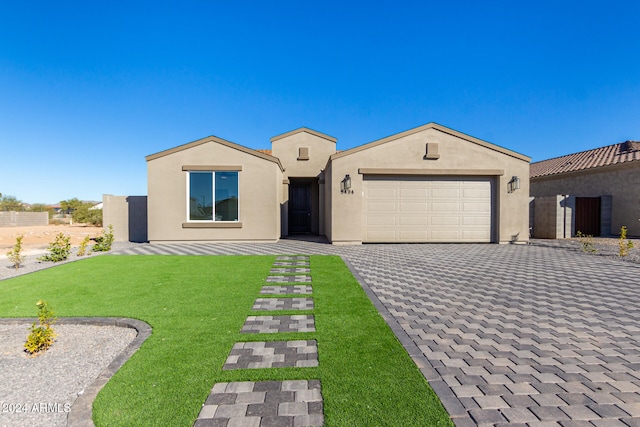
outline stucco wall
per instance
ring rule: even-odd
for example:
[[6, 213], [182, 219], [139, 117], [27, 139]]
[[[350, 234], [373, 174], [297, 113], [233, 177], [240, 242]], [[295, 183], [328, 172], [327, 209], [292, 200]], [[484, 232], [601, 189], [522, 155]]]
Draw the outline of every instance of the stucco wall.
[[[278, 163], [248, 153], [246, 149], [237, 149], [213, 140], [160, 156], [148, 156], [148, 198], [149, 242], [180, 241], [274, 241], [280, 238], [280, 205], [282, 194], [282, 172]], [[187, 165], [218, 166], [240, 166], [239, 179], [239, 220], [237, 224], [227, 224], [233, 228], [220, 228], [225, 226], [218, 223], [206, 224], [206, 228], [186, 228], [183, 224], [187, 223], [187, 172], [181, 169]]]
[[148, 238], [147, 211], [147, 196], [117, 196], [106, 194], [103, 197], [103, 224], [106, 231], [109, 225], [112, 225], [114, 237], [115, 241], [147, 242]]
[[533, 178], [531, 182], [531, 196], [551, 196], [559, 194], [568, 194], [578, 197], [588, 197], [611, 196], [611, 231], [614, 235], [618, 233], [622, 225], [627, 226], [629, 236], [640, 236], [640, 175], [640, 165], [628, 164], [618, 165], [555, 177]]
[[105, 226], [112, 225], [114, 238], [115, 241], [129, 241], [128, 216], [128, 205], [126, 201], [127, 196], [116, 196], [107, 194], [103, 194], [103, 223]]
[[[330, 156], [336, 152], [336, 139], [306, 128], [302, 128], [272, 138], [272, 155], [279, 159], [284, 169], [283, 176], [285, 180], [300, 178], [318, 178], [318, 181], [311, 184], [311, 233], [325, 234], [325, 229], [324, 188], [319, 183], [322, 172]], [[283, 236], [288, 236], [288, 217], [288, 184], [284, 184], [281, 214], [281, 227]], [[305, 149], [308, 155], [307, 159], [300, 159], [300, 148]]]
[[[495, 173], [494, 209], [495, 231], [493, 240], [497, 242], [528, 241], [529, 171], [528, 161], [504, 153], [431, 127], [427, 127], [423, 130], [403, 133], [397, 138], [391, 137], [379, 144], [375, 142], [357, 149], [334, 155], [328, 167], [329, 173], [325, 188], [330, 188], [331, 202], [328, 206], [329, 216], [332, 220], [327, 229], [327, 234], [334, 243], [357, 243], [362, 241], [362, 232], [363, 174], [359, 173], [359, 169], [419, 169], [427, 173], [439, 174], [443, 171], [452, 176], [463, 174], [473, 175], [473, 171], [482, 171], [485, 176], [487, 171], [500, 171], [501, 175]], [[426, 143], [437, 143], [440, 158], [425, 160]], [[340, 182], [347, 173], [351, 178], [353, 194], [340, 194]], [[507, 184], [512, 176], [518, 176], [521, 181], [520, 189], [512, 193], [507, 193]]]
[[[318, 177], [325, 166], [330, 155], [336, 153], [336, 144], [335, 139], [330, 139], [303, 131], [293, 131], [295, 132], [272, 138], [272, 155], [279, 159], [284, 169], [284, 178], [297, 177]], [[298, 160], [299, 148], [308, 147], [309, 160]]]

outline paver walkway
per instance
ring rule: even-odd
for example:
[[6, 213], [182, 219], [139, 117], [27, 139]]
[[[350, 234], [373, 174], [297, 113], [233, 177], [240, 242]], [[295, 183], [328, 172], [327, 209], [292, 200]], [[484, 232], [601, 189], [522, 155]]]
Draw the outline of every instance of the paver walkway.
[[[320, 380], [291, 380], [286, 381], [236, 382], [215, 384], [196, 420], [193, 427], [251, 427], [296, 427], [309, 426], [320, 427], [325, 425]], [[285, 368], [309, 368], [318, 366], [318, 345], [316, 339], [282, 341], [252, 341], [235, 343], [223, 366], [222, 370]], [[296, 332], [315, 332], [315, 315], [256, 316], [248, 316], [240, 332], [247, 334], [262, 334]], [[314, 309], [313, 298], [272, 298], [256, 298], [252, 311], [310, 310]], [[291, 295], [313, 293], [311, 285], [285, 285], [262, 286], [259, 294]], [[309, 263], [309, 256], [283, 256], [276, 257], [276, 263], [285, 265], [302, 261]], [[270, 276], [264, 279], [268, 282], [289, 283], [288, 276]], [[297, 271], [284, 271], [294, 273], [311, 273], [308, 267]], [[305, 282], [311, 283], [310, 276], [296, 276], [306, 278]], [[283, 268], [271, 269], [271, 274]]]
[[343, 257], [438, 395], [457, 426], [640, 426], [640, 266], [615, 259], [566, 250], [528, 245], [370, 245], [342, 247], [318, 243], [286, 240], [274, 244], [141, 245], [123, 253], [244, 254], [281, 254], [286, 253], [335, 254]]

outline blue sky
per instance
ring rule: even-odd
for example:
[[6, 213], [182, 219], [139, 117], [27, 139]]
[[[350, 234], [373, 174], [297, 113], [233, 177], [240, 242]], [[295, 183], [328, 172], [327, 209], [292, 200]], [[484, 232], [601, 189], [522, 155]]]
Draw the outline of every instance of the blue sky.
[[0, 2], [0, 192], [30, 203], [53, 203], [74, 197], [99, 201], [104, 193], [120, 195], [146, 195], [146, 156], [211, 134], [253, 148], [270, 148], [270, 137], [305, 126], [338, 138], [337, 148], [346, 150], [432, 121], [532, 157], [535, 161], [632, 139], [640, 140], [640, 1], [501, 1], [289, 2], [269, 1], [93, 2], [9, 1]]

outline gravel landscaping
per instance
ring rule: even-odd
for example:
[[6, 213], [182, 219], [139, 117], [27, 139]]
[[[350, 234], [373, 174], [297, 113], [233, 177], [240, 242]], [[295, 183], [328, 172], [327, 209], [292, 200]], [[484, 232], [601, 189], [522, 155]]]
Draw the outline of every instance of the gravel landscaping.
[[54, 329], [58, 336], [52, 347], [40, 356], [30, 357], [24, 351], [24, 346], [30, 324], [25, 323], [17, 325], [0, 324], [0, 364], [2, 371], [2, 381], [0, 381], [0, 426], [36, 426], [48, 427], [65, 426], [67, 422], [67, 415], [76, 399], [84, 392], [110, 363], [119, 354], [133, 341], [137, 334], [136, 330], [124, 327], [79, 325], [54, 325]]
[[531, 239], [529, 243], [531, 245], [556, 248], [566, 250], [577, 252], [586, 252], [593, 256], [600, 257], [612, 257], [626, 261], [640, 264], [640, 239], [635, 238], [629, 239], [634, 245], [628, 252], [628, 255], [624, 257], [619, 257], [619, 239], [614, 237], [596, 237], [591, 239], [595, 252], [583, 249], [583, 245], [579, 238], [563, 239]]
[[[111, 362], [136, 336], [136, 329], [112, 326], [70, 325], [53, 325], [58, 336], [53, 346], [45, 353], [36, 357], [30, 357], [23, 351], [30, 324], [18, 325], [0, 324], [0, 364], [2, 371], [2, 381], [0, 381], [0, 427], [23, 426], [65, 426], [71, 405]], [[37, 261], [47, 251], [43, 249], [33, 249], [26, 251], [26, 258], [19, 269], [15, 269], [4, 253], [0, 254], [0, 289], [3, 280], [91, 257], [100, 256], [135, 245], [127, 242], [114, 242], [111, 252], [96, 253], [83, 257], [77, 257], [77, 248], [73, 248], [68, 260], [56, 263]]]

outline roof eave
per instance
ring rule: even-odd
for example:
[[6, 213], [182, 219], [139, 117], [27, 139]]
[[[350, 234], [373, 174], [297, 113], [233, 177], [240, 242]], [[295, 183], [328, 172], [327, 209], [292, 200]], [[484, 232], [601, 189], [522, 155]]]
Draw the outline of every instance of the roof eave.
[[320, 132], [314, 130], [307, 127], [302, 127], [297, 129], [275, 136], [270, 139], [271, 143], [280, 139], [300, 133], [308, 133], [315, 136], [325, 139], [334, 143], [338, 142], [336, 138]]
[[243, 152], [277, 164], [281, 171], [285, 171], [278, 158], [249, 148], [223, 139], [212, 135], [201, 139], [150, 155], [146, 156], [145, 158], [147, 162], [176, 153], [204, 144], [211, 142], [214, 142]]
[[560, 172], [535, 176], [531, 176], [530, 179], [532, 181], [536, 180], [540, 180], [548, 178], [551, 179], [561, 177], [571, 176], [583, 174], [588, 173], [596, 173], [605, 172], [609, 169], [623, 169], [629, 168], [636, 167], [640, 166], [640, 160], [630, 160], [622, 162], [605, 165], [597, 166], [562, 172]]
[[429, 129], [434, 129], [439, 131], [462, 139], [482, 146], [484, 147], [529, 163], [531, 158], [522, 154], [513, 151], [468, 135], [432, 122], [427, 124], [402, 132], [347, 150], [334, 154], [330, 157], [330, 161], [343, 157], [380, 145]]

